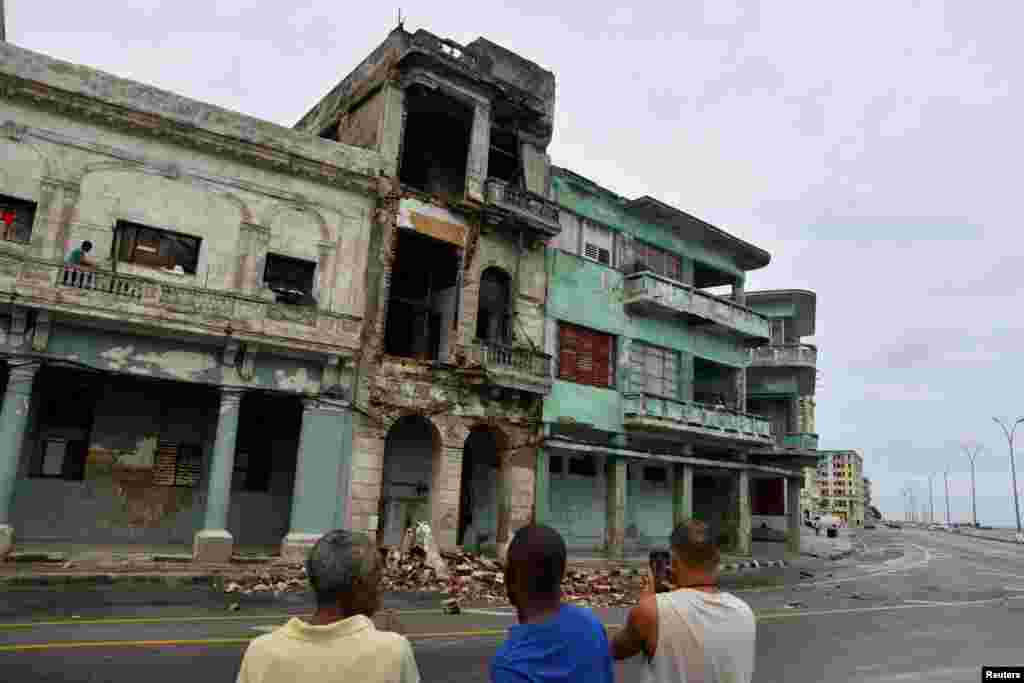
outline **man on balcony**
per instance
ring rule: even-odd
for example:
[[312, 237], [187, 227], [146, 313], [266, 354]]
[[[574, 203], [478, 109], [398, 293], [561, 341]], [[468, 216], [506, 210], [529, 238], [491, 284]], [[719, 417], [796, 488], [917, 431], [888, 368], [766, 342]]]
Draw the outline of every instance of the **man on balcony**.
[[84, 240], [81, 245], [70, 252], [66, 259], [66, 264], [80, 268], [95, 268], [95, 262], [86, 256], [92, 251], [93, 244], [88, 240]]

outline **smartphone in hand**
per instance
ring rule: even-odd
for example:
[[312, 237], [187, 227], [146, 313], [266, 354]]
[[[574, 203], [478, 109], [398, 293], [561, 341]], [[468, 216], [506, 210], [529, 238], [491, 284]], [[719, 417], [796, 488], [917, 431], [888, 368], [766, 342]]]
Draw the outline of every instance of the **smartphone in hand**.
[[667, 592], [671, 589], [670, 584], [670, 573], [671, 559], [670, 552], [665, 550], [655, 550], [650, 552], [650, 564], [655, 593]]

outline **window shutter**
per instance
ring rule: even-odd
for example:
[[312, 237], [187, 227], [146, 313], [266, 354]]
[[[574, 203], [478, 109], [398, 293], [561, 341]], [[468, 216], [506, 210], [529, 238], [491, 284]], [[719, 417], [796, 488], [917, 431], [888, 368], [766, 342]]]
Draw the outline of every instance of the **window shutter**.
[[577, 337], [575, 328], [565, 324], [561, 324], [559, 330], [559, 378], [570, 381], [576, 381], [577, 369]]

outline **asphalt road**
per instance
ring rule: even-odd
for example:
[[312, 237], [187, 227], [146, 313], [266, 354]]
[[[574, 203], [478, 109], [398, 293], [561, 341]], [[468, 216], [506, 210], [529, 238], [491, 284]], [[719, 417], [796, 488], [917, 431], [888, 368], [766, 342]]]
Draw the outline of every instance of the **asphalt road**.
[[[1024, 665], [1024, 548], [940, 532], [879, 529], [862, 533], [856, 542], [859, 554], [796, 584], [738, 593], [752, 605], [759, 617], [756, 681], [860, 681], [876, 683], [903, 681], [978, 681], [982, 665]], [[148, 681], [233, 681], [245, 642], [281, 622], [285, 612], [303, 612], [306, 602], [297, 597], [287, 604], [247, 605], [239, 612], [226, 612], [220, 598], [185, 605], [168, 598], [153, 606], [146, 594], [124, 597], [119, 593], [114, 607], [106, 596], [7, 594], [0, 627], [0, 679], [14, 681]], [[412, 638], [423, 681], [487, 681], [487, 662], [513, 618], [505, 609], [482, 610], [454, 617], [438, 614], [428, 598], [415, 596], [391, 604], [400, 610], [401, 627]], [[641, 681], [642, 663], [636, 660], [618, 666], [618, 681]], [[624, 610], [604, 610], [599, 613], [608, 624], [621, 624]]]

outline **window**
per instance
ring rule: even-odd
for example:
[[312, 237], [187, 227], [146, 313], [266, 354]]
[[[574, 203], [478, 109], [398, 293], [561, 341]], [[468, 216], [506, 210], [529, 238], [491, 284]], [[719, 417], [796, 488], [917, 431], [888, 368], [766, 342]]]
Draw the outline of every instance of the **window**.
[[453, 245], [401, 228], [398, 233], [390, 283], [385, 335], [386, 354], [425, 360], [435, 360], [448, 357], [450, 344], [454, 340], [456, 290], [460, 281], [460, 255]]
[[610, 251], [591, 242], [586, 242], [584, 246], [584, 255], [589, 259], [594, 260], [606, 265], [610, 265]]
[[116, 228], [115, 245], [119, 245], [117, 249], [117, 259], [123, 262], [157, 268], [176, 269], [180, 267], [185, 273], [194, 275], [197, 271], [201, 239], [194, 237], [157, 229], [125, 221], [119, 221]]
[[44, 439], [41, 445], [41, 457], [35, 476], [47, 478], [57, 478], [71, 480], [82, 480], [84, 475], [84, 466], [88, 449], [88, 442], [83, 440], [54, 439]]
[[568, 473], [574, 475], [592, 477], [597, 475], [596, 465], [592, 457], [571, 457], [569, 460]]
[[559, 323], [559, 363], [558, 378], [564, 380], [601, 387], [611, 387], [613, 367], [612, 356], [614, 345], [612, 336], [566, 323]]
[[677, 281], [682, 281], [682, 261], [681, 257], [666, 250], [639, 241], [623, 239], [622, 246], [620, 264], [623, 270], [628, 273], [637, 272], [648, 270]]
[[553, 455], [549, 457], [549, 474], [562, 474], [563, 468], [563, 456], [557, 456]]
[[634, 341], [631, 343], [629, 351], [631, 379], [630, 384], [631, 390], [640, 391], [674, 399], [679, 399], [678, 382], [678, 354], [674, 351]]
[[202, 454], [200, 446], [164, 441], [159, 441], [154, 469], [153, 484], [157, 486], [169, 486], [194, 487], [198, 484], [201, 470]]
[[784, 343], [784, 333], [785, 321], [782, 319], [770, 319], [770, 333], [771, 343], [774, 345], [780, 345]]
[[267, 253], [264, 275], [264, 284], [275, 293], [278, 303], [305, 304], [316, 304], [312, 294], [317, 264], [313, 262], [272, 253]]
[[491, 267], [482, 272], [479, 294], [479, 305], [476, 332], [477, 339], [502, 344], [508, 343], [511, 337], [511, 317], [510, 304], [511, 278], [499, 268]]
[[611, 266], [611, 253], [613, 242], [613, 233], [607, 228], [592, 221], [585, 219], [581, 221], [583, 248], [583, 257]]
[[646, 466], [643, 470], [643, 479], [648, 482], [655, 483], [665, 483], [667, 480], [667, 473], [664, 467]]
[[36, 209], [36, 203], [5, 196], [0, 196], [0, 228], [3, 240], [21, 242], [29, 242], [31, 235]]

